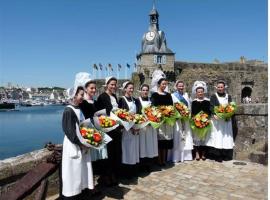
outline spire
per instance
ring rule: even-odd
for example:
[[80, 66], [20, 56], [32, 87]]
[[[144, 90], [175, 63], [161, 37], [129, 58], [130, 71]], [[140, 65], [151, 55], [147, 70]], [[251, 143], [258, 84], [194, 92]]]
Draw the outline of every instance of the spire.
[[155, 0], [153, 0], [153, 7], [149, 14], [150, 18], [150, 30], [154, 30], [158, 31], [159, 29], [159, 24], [158, 20], [159, 16], [158, 12], [155, 7]]

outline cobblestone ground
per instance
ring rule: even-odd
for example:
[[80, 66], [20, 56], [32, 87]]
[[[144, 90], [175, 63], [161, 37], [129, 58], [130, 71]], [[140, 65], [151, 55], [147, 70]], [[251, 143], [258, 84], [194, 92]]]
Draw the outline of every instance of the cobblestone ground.
[[219, 163], [206, 160], [208, 161], [193, 161], [175, 164], [164, 169], [157, 169], [149, 174], [141, 174], [138, 178], [131, 180], [122, 180], [119, 185], [111, 188], [103, 188], [103, 194], [93, 199], [119, 199], [138, 200], [142, 199], [151, 200], [174, 200], [187, 199], [202, 200], [211, 199], [215, 200], [230, 199], [240, 199], [251, 200], [258, 199], [260, 200], [267, 199], [267, 167], [259, 164], [246, 162], [246, 165], [237, 165], [233, 164], [235, 161]]

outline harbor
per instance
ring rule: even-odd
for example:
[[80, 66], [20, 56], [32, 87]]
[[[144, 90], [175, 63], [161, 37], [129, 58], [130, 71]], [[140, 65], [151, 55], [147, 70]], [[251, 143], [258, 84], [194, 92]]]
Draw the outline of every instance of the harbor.
[[46, 143], [50, 141], [56, 143], [62, 143], [64, 135], [62, 131], [61, 123], [62, 117], [62, 113], [64, 109], [64, 105], [49, 105], [47, 106], [37, 106], [27, 107], [19, 106], [17, 111], [4, 112], [0, 112], [0, 138], [1, 136], [0, 145], [0, 160], [7, 158], [16, 156], [33, 151], [39, 149], [43, 148]]

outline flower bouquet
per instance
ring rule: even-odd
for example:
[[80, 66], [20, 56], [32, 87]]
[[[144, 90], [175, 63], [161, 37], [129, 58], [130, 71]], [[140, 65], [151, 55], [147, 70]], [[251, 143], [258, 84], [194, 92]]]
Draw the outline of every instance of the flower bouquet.
[[120, 122], [120, 123], [125, 129], [127, 131], [133, 126], [135, 122], [133, 121], [134, 119], [134, 115], [130, 113], [124, 109], [118, 109], [116, 110], [111, 112], [111, 118], [119, 122]]
[[153, 128], [158, 128], [163, 124], [164, 120], [163, 116], [162, 115], [162, 114], [158, 108], [153, 106], [148, 106], [150, 107], [146, 107], [142, 109], [142, 112], [145, 117], [149, 120], [149, 122]]
[[149, 123], [148, 119], [143, 115], [141, 114], [135, 114], [134, 117], [134, 121], [135, 125], [134, 123], [133, 128], [137, 130], [140, 129], [141, 129], [147, 126]]
[[88, 119], [84, 121], [79, 125], [80, 126], [76, 125], [76, 134], [81, 143], [85, 146], [97, 149], [101, 149], [102, 148], [108, 143], [112, 140], [108, 135], [96, 129], [91, 122], [90, 119]]
[[188, 120], [190, 116], [190, 112], [188, 108], [185, 104], [181, 102], [178, 102], [174, 104], [175, 106], [175, 107], [179, 113], [181, 117], [181, 119], [187, 120], [187, 118]]
[[112, 118], [105, 115], [99, 115], [101, 116], [97, 116], [93, 117], [95, 126], [98, 129], [106, 133], [111, 131], [117, 128], [119, 125], [116, 120], [112, 119]]
[[191, 128], [196, 135], [197, 135], [199, 139], [205, 139], [206, 136], [211, 127], [211, 126], [208, 114], [207, 114], [202, 111], [201, 111], [192, 118], [191, 121], [190, 126], [191, 124]]
[[180, 118], [180, 114], [177, 111], [174, 106], [170, 105], [161, 105], [163, 106], [158, 106], [158, 108], [162, 114], [165, 120], [165, 124], [166, 123], [171, 126], [174, 126], [176, 121], [176, 119]]
[[234, 102], [229, 103], [231, 104], [216, 106], [214, 108], [214, 113], [220, 118], [226, 121], [230, 120], [231, 117], [235, 114], [236, 110], [236, 103]]

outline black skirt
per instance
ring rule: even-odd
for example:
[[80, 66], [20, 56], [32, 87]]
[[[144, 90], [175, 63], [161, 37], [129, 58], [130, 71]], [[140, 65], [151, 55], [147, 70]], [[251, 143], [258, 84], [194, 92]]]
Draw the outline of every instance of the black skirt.
[[158, 149], [172, 149], [173, 147], [173, 139], [169, 140], [158, 140]]

